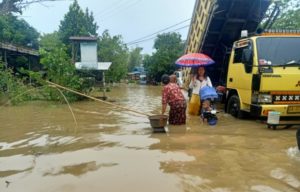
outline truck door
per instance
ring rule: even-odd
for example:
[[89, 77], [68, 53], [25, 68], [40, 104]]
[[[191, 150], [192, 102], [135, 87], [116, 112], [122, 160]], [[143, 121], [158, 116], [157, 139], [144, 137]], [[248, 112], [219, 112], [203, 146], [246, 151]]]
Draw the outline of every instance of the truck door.
[[253, 56], [253, 48], [252, 44], [250, 40], [242, 40], [240, 41], [239, 41], [234, 44], [229, 65], [227, 80], [227, 86], [229, 89], [233, 89], [237, 91], [238, 93], [237, 97], [238, 96], [241, 103], [240, 109], [246, 111], [250, 110], [251, 99], [252, 89], [251, 91], [252, 79]]

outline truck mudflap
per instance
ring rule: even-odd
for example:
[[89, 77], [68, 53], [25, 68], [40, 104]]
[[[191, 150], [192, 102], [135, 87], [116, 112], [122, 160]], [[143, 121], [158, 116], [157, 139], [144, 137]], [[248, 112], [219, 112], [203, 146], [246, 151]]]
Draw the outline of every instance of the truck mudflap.
[[281, 105], [259, 105], [251, 104], [250, 107], [250, 114], [255, 117], [267, 117], [269, 111], [275, 111], [280, 112], [280, 116], [289, 117], [300, 117], [300, 105], [287, 105], [289, 104]]

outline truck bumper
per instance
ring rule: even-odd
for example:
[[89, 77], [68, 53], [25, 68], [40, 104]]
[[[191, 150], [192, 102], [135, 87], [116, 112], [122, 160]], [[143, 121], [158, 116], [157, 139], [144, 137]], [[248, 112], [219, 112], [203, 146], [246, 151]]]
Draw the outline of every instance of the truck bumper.
[[251, 106], [250, 104], [250, 113], [252, 116], [259, 117], [264, 117], [268, 116], [268, 112], [271, 111], [275, 111], [280, 112], [280, 116], [293, 117], [300, 117], [300, 105], [256, 105], [252, 104]]

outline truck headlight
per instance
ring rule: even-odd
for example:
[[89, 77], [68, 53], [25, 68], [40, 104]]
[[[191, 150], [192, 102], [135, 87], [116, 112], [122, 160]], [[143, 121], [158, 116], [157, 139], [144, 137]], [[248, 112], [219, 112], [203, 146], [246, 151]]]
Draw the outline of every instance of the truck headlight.
[[257, 103], [272, 103], [272, 96], [269, 94], [258, 94], [257, 99]]
[[263, 94], [256, 93], [252, 94], [252, 103], [258, 103], [256, 104], [265, 103], [272, 103], [272, 95], [268, 94]]

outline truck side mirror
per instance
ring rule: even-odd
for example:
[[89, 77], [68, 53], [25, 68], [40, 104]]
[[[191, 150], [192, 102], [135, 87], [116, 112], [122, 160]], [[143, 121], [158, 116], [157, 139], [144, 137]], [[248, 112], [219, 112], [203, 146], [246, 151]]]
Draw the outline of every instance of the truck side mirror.
[[250, 49], [244, 49], [242, 55], [242, 62], [245, 66], [245, 70], [247, 73], [251, 73], [252, 71], [253, 60], [252, 55], [253, 57], [252, 50]]

